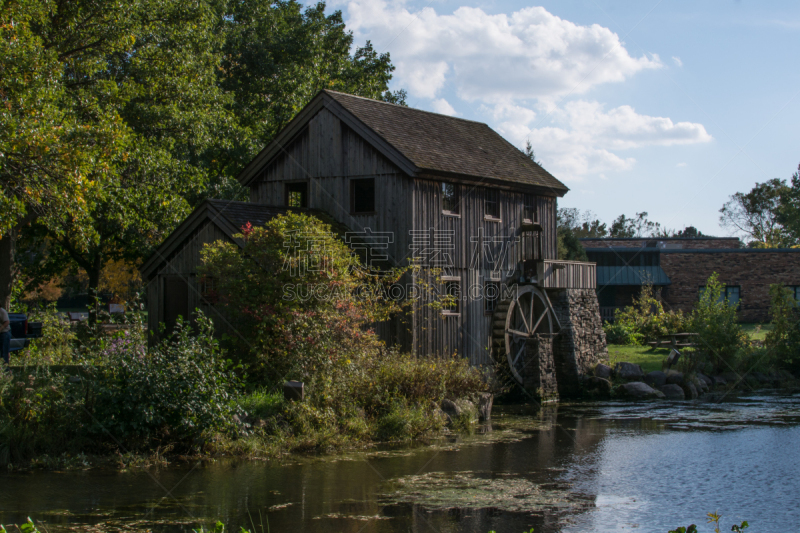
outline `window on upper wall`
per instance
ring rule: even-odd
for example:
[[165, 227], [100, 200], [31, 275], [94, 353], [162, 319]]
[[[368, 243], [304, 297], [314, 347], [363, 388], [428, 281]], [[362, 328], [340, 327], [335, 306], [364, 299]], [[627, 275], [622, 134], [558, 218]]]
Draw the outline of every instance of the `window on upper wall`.
[[484, 189], [484, 210], [485, 218], [496, 220], [500, 220], [500, 210], [499, 191], [495, 189], [488, 189]]
[[442, 184], [441, 198], [442, 212], [445, 214], [450, 214], [454, 215], [459, 214], [460, 201], [459, 190], [459, 186], [456, 184], [444, 182]]
[[308, 208], [308, 186], [307, 182], [298, 182], [296, 183], [289, 183], [285, 184], [285, 204], [287, 207], [300, 208]]
[[[730, 306], [737, 306], [740, 301], [740, 286], [725, 286], [719, 297], [718, 301], [721, 302], [727, 301]], [[707, 287], [701, 286], [699, 290], [699, 296], [701, 299]]]
[[367, 179], [353, 179], [350, 183], [350, 190], [351, 212], [353, 214], [375, 213], [375, 178], [369, 178]]
[[535, 196], [526, 194], [524, 197], [523, 212], [523, 221], [529, 223], [537, 222], [538, 220], [537, 212], [536, 207], [536, 201]]
[[460, 310], [461, 291], [460, 282], [460, 278], [443, 278], [444, 291], [443, 294], [449, 297], [447, 302], [444, 302], [442, 309], [443, 314], [459, 314]]
[[490, 281], [484, 283], [484, 306], [486, 314], [491, 314], [494, 312], [500, 297], [500, 286], [499, 282], [494, 282]]

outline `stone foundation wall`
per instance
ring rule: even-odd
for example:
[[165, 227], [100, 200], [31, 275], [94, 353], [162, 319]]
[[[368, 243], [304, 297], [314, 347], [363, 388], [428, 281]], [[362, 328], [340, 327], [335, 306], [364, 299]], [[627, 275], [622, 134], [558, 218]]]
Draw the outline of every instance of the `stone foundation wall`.
[[563, 396], [573, 396], [579, 394], [581, 377], [589, 374], [597, 363], [608, 358], [605, 335], [603, 330], [596, 293], [594, 289], [568, 289], [547, 291], [562, 329], [553, 341], [553, 353], [558, 384], [558, 393]]
[[534, 393], [544, 402], [558, 400], [558, 388], [553, 349], [553, 339], [551, 335], [534, 335], [527, 343], [525, 353], [525, 365], [522, 372], [523, 386], [527, 391]]

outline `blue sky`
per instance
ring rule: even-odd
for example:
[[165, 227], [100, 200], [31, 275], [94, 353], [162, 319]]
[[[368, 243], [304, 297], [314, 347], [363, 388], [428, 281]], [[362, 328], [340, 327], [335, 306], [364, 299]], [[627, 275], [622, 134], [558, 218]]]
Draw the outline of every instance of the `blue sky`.
[[800, 162], [800, 55], [800, 2], [708, 1], [564, 1], [533, 4], [511, 1], [434, 0], [420, 1], [353, 0], [328, 2], [329, 9], [341, 9], [359, 44], [370, 38], [378, 51], [389, 51], [397, 68], [392, 88], [406, 88], [411, 106], [486, 122], [520, 148], [528, 137], [544, 167], [572, 188], [559, 205], [589, 210], [607, 222], [621, 213], [645, 212], [666, 227], [679, 229], [691, 223], [707, 234], [727, 235], [718, 225], [718, 210], [732, 193], [749, 190], [756, 181], [790, 177]]

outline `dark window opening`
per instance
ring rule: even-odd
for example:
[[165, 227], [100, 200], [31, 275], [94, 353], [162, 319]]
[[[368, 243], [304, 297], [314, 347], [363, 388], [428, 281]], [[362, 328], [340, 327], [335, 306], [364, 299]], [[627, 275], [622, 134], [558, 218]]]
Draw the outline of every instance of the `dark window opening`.
[[298, 208], [308, 208], [308, 192], [307, 194], [308, 185], [305, 181], [300, 183], [287, 183], [285, 186], [285, 204], [287, 207]]
[[363, 179], [351, 180], [351, 213], [355, 214], [364, 213], [371, 213], [375, 212], [375, 178]]
[[442, 212], [449, 214], [459, 214], [459, 205], [460, 201], [459, 194], [459, 189], [457, 184], [442, 182]]
[[169, 334], [173, 332], [178, 321], [178, 317], [181, 317], [185, 324], [189, 319], [189, 289], [187, 280], [183, 277], [177, 276], [171, 276], [164, 279], [163, 289], [163, 321], [166, 327], [166, 333]]
[[499, 191], [492, 189], [484, 189], [485, 196], [484, 205], [484, 212], [486, 217], [494, 219], [500, 219], [500, 212]]
[[500, 287], [498, 282], [486, 282], [484, 286], [484, 306], [486, 314], [492, 314], [495, 310], [500, 297]]
[[533, 195], [525, 195], [524, 201], [523, 212], [523, 222], [533, 223], [538, 221], [535, 198]]
[[216, 278], [204, 276], [199, 279], [198, 288], [201, 296], [207, 303], [212, 304], [217, 303], [218, 299], [217, 283]]
[[449, 297], [446, 302], [444, 300], [442, 309], [445, 314], [459, 314], [461, 296], [460, 281], [454, 280], [446, 280], [444, 283], [444, 295]]

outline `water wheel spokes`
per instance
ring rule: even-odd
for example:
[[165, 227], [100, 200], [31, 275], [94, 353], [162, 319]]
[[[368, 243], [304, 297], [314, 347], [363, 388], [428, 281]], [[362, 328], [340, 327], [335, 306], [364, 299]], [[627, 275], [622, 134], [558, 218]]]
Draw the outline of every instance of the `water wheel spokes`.
[[504, 332], [504, 347], [507, 361], [512, 374], [519, 383], [523, 383], [523, 370], [528, 363], [525, 356], [529, 341], [536, 335], [547, 334], [552, 334], [554, 318], [552, 307], [546, 295], [536, 287], [528, 285], [529, 286], [518, 287], [507, 307]]

